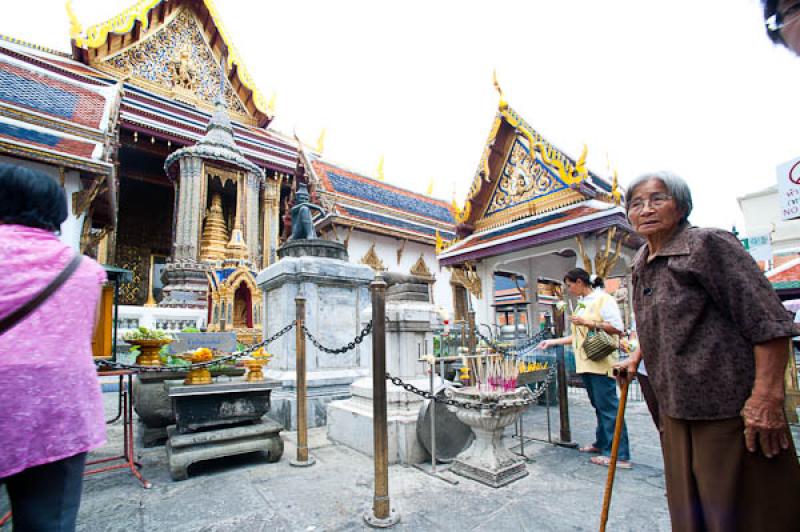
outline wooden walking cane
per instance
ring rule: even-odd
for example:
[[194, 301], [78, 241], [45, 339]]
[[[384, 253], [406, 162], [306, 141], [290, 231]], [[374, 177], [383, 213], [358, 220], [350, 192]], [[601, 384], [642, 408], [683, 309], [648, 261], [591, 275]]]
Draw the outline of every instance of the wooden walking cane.
[[[607, 523], [616, 467], [619, 445], [624, 419], [624, 415], [626, 407], [628, 390], [630, 383], [630, 379], [626, 378], [621, 385], [621, 391], [612, 444], [611, 454], [606, 483], [601, 517], [600, 532], [605, 532]], [[627, 376], [627, 371], [622, 369], [614, 368], [614, 376]]]

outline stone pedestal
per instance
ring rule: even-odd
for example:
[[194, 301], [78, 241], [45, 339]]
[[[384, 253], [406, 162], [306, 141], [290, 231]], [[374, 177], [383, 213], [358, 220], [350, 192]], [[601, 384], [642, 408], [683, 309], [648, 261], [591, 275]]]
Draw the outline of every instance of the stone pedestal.
[[[364, 312], [370, 305], [369, 283], [374, 279], [374, 272], [368, 266], [346, 262], [346, 252], [341, 244], [322, 240], [303, 240], [288, 243], [278, 251], [282, 259], [262, 271], [256, 279], [264, 295], [264, 337], [267, 338], [294, 320], [296, 315], [295, 298], [300, 295], [306, 298], [306, 327], [323, 346], [334, 348], [345, 346], [355, 338], [371, 318], [371, 313]], [[308, 427], [316, 427], [326, 425], [326, 405], [332, 400], [350, 397], [350, 384], [369, 373], [371, 350], [367, 341], [342, 354], [330, 354], [318, 349], [307, 339], [306, 348]], [[270, 416], [292, 430], [296, 430], [296, 331], [292, 330], [266, 347], [273, 357], [268, 367], [264, 368], [265, 377], [279, 381], [282, 387], [273, 393]]]
[[[150, 447], [163, 444], [167, 437], [167, 426], [175, 424], [175, 417], [168, 391], [172, 386], [181, 385], [188, 373], [187, 371], [172, 371], [166, 372], [140, 373], [133, 378], [133, 406], [139, 419], [139, 432], [144, 447]], [[242, 376], [245, 370], [241, 368], [228, 368], [212, 371], [212, 377], [223, 375], [230, 377]]]
[[[387, 371], [393, 376], [397, 376], [418, 388], [429, 391], [431, 381], [426, 373], [428, 365], [418, 361], [419, 355], [428, 353], [432, 347], [432, 330], [436, 317], [434, 306], [428, 302], [426, 285], [422, 290], [415, 289], [415, 279], [410, 276], [395, 276], [387, 278], [392, 283], [387, 290], [386, 321], [386, 332]], [[373, 456], [373, 425], [372, 376], [357, 380], [351, 388], [352, 398], [331, 403], [328, 408], [328, 438]], [[417, 463], [426, 459], [428, 454], [417, 438], [416, 426], [420, 410], [424, 403], [421, 397], [387, 382], [388, 448], [389, 463]], [[438, 390], [444, 384], [437, 375], [433, 389]], [[371, 337], [369, 347], [371, 355]]]
[[167, 263], [162, 274], [164, 283], [163, 298], [159, 303], [159, 307], [199, 308], [205, 310], [208, 306], [208, 289], [207, 266], [191, 259], [177, 259]]
[[168, 427], [168, 441], [166, 447], [171, 476], [175, 481], [188, 479], [188, 468], [191, 464], [212, 459], [260, 451], [267, 453], [267, 462], [277, 462], [283, 454], [283, 442], [279, 435], [283, 427], [273, 420], [266, 418], [257, 423], [249, 425], [185, 434], [180, 434], [174, 426]]
[[168, 428], [168, 440], [166, 446], [171, 475], [174, 480], [186, 480], [189, 465], [200, 461], [258, 451], [268, 452], [268, 462], [278, 461], [283, 452], [283, 443], [279, 434], [283, 427], [273, 420], [261, 418], [269, 411], [271, 391], [279, 386], [275, 381], [247, 382], [242, 377], [231, 381], [205, 385], [174, 385], [169, 388], [169, 395], [172, 401], [177, 424]]
[[[470, 446], [456, 457], [451, 466], [450, 471], [496, 488], [503, 486], [528, 475], [528, 471], [524, 459], [510, 452], [503, 444], [503, 434], [505, 427], [515, 422], [527, 404], [518, 404], [533, 397], [528, 388], [520, 388], [512, 392], [499, 393], [495, 399], [497, 410], [475, 408], [483, 404], [479, 393], [474, 387], [464, 389], [450, 389], [445, 391], [446, 396], [461, 404], [450, 407], [462, 422], [470, 426], [475, 435], [475, 439]], [[474, 408], [468, 408], [460, 405], [468, 405]]]
[[280, 385], [275, 381], [250, 382], [241, 377], [232, 381], [211, 384], [183, 385], [176, 385], [169, 388], [169, 393], [175, 414], [177, 430], [181, 433], [193, 432], [239, 424], [257, 422], [270, 410], [270, 393]]

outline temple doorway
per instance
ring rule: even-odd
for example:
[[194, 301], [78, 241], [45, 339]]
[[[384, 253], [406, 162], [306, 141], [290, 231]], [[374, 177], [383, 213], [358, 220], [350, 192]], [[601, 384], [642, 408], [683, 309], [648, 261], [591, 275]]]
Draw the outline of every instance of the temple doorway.
[[234, 295], [234, 328], [253, 328], [252, 311], [252, 297], [249, 289], [243, 281], [237, 288]]

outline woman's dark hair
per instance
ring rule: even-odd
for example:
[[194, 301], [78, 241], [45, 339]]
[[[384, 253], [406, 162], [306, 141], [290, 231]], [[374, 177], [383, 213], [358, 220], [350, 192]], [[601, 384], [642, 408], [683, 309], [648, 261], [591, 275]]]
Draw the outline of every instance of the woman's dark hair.
[[0, 222], [7, 224], [15, 224], [44, 229], [54, 232], [58, 231], [61, 225], [67, 218], [67, 202], [65, 194], [62, 188], [54, 179], [43, 172], [12, 164], [0, 163]]
[[[777, 7], [779, 0], [761, 0], [764, 7], [764, 19], [765, 23], [769, 21], [769, 19], [777, 15]], [[781, 35], [779, 30], [771, 30], [766, 26], [766, 31], [768, 36], [774, 43], [784, 45], [786, 45]]]
[[568, 281], [573, 283], [579, 280], [583, 282], [587, 286], [593, 288], [604, 288], [604, 283], [603, 279], [595, 275], [591, 275], [585, 270], [581, 268], [575, 268], [567, 272], [564, 277], [564, 281]]

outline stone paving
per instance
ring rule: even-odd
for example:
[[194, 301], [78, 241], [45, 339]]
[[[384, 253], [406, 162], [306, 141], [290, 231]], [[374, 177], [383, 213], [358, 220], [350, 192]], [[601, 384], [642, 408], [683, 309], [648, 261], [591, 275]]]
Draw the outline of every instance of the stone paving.
[[[258, 454], [211, 461], [191, 467], [189, 480], [174, 483], [169, 476], [164, 447], [137, 450], [143, 473], [153, 484], [153, 489], [144, 490], [127, 469], [86, 477], [78, 527], [81, 531], [274, 531], [334, 531], [367, 529], [361, 515], [372, 504], [373, 459], [327, 440], [324, 429], [310, 430], [311, 453], [318, 462], [310, 468], [292, 468], [287, 461], [295, 456], [295, 433], [284, 433], [285, 454], [278, 463], [268, 464]], [[458, 480], [456, 486], [414, 468], [398, 465], [390, 467], [390, 499], [402, 518], [394, 530], [415, 531], [506, 531], [568, 531], [597, 530], [607, 469], [590, 464], [586, 454], [540, 442], [529, 442], [524, 450], [534, 461], [529, 466], [530, 476], [497, 490], [445, 472], [443, 476]], [[670, 530], [657, 434], [642, 401], [630, 400], [627, 415], [634, 465], [634, 469], [618, 471], [608, 527], [612, 531]], [[592, 439], [595, 415], [582, 389], [570, 391], [570, 409], [574, 440], [584, 445]], [[526, 435], [546, 439], [545, 407], [533, 405], [524, 417]], [[118, 422], [109, 428], [110, 444], [91, 454], [91, 459], [117, 454], [123, 436]], [[105, 393], [108, 414], [116, 411], [116, 393]], [[0, 514], [9, 509], [5, 491], [0, 489]], [[558, 409], [552, 408], [553, 436], [558, 435]], [[508, 430], [506, 439], [509, 446], [518, 442]], [[794, 426], [796, 441], [800, 435]]]

